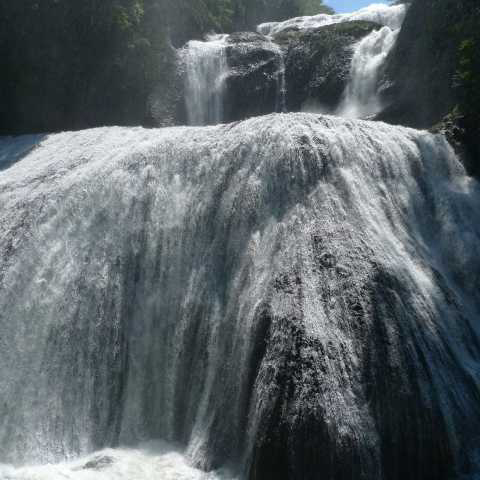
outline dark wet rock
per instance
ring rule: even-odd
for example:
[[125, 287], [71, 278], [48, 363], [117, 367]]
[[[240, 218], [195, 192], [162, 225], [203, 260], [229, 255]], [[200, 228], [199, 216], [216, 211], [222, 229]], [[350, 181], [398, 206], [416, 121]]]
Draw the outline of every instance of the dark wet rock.
[[274, 282], [274, 288], [276, 292], [283, 292], [287, 294], [294, 294], [296, 290], [296, 286], [300, 285], [302, 281], [301, 277], [297, 274], [291, 275], [285, 273], [276, 278]]
[[478, 6], [477, 0], [416, 0], [411, 3], [396, 44], [387, 61], [382, 89], [384, 102], [390, 106], [377, 118], [390, 123], [406, 125], [416, 128], [428, 128], [441, 121], [459, 102], [456, 75], [459, 65], [459, 49], [462, 42], [469, 35], [464, 25]]
[[463, 154], [464, 152], [465, 130], [462, 125], [462, 117], [453, 113], [445, 116], [442, 121], [438, 123], [431, 128], [432, 133], [439, 133], [445, 135], [449, 142], [459, 154]]
[[404, 125], [416, 128], [432, 128], [445, 134], [456, 150], [460, 153], [469, 172], [475, 175], [480, 175], [480, 166], [477, 160], [480, 156], [478, 109], [478, 94], [462, 85], [462, 70], [471, 81], [478, 77], [478, 60], [461, 58], [464, 42], [473, 41], [477, 36], [480, 13], [478, 0], [412, 0], [395, 46], [387, 60], [381, 90], [384, 104], [388, 105], [375, 119], [390, 123]]
[[227, 59], [230, 70], [226, 83], [224, 103], [224, 121], [235, 121], [253, 116], [266, 114], [281, 110], [281, 97], [282, 53], [280, 48], [263, 35], [252, 32], [233, 33], [229, 38], [230, 44], [227, 48]]
[[114, 459], [112, 457], [106, 456], [98, 456], [86, 463], [82, 468], [84, 470], [100, 470], [104, 469], [108, 467], [114, 463]]
[[[409, 296], [401, 280], [374, 262], [370, 264], [365, 259], [360, 262], [364, 269], [366, 283], [358, 285], [342, 280], [333, 294], [337, 300], [327, 317], [322, 340], [307, 330], [299, 303], [292, 299], [290, 312], [284, 316], [271, 319], [271, 327], [266, 341], [265, 358], [259, 370], [257, 382], [271, 402], [266, 405], [249, 472], [249, 480], [301, 478], [305, 480], [317, 480], [321, 471], [322, 478], [371, 480], [376, 479], [402, 480], [408, 479], [435, 480], [452, 478], [456, 444], [449, 431], [448, 422], [432, 381], [442, 360], [434, 356], [427, 361], [422, 353], [423, 347], [411, 338], [406, 342], [405, 317], [415, 314], [400, 298]], [[283, 276], [281, 289], [274, 283], [278, 295], [287, 293], [283, 287], [288, 283], [290, 289], [295, 286], [295, 297], [303, 298], [301, 281], [295, 285]], [[357, 399], [355, 409], [345, 403], [332, 410], [331, 404], [341, 397], [346, 400], [350, 394]], [[329, 277], [327, 271], [318, 277], [319, 286], [325, 291]], [[330, 322], [335, 322], [333, 337], [328, 334]], [[362, 429], [371, 430], [369, 435], [363, 436]], [[358, 432], [353, 426], [358, 421]]]
[[480, 141], [479, 128], [478, 124], [472, 124], [471, 119], [454, 110], [431, 128], [432, 133], [439, 133], [444, 135], [452, 146], [459, 157], [462, 161], [469, 173], [478, 177], [480, 174], [480, 165], [478, 161], [480, 157]]
[[416, 127], [427, 128], [437, 122], [451, 110], [455, 103], [454, 93], [452, 89], [452, 79], [456, 66], [456, 48], [446, 32], [452, 24], [452, 10], [445, 11], [438, 1], [430, 0], [413, 2], [408, 11], [396, 44], [387, 63], [384, 84], [382, 88], [384, 100], [390, 106], [379, 116], [380, 120]]
[[[163, 127], [178, 125], [186, 123], [186, 116], [183, 103], [184, 91], [184, 75], [183, 68], [172, 68], [164, 72], [164, 79], [154, 87], [147, 100], [147, 124], [150, 126]], [[181, 65], [178, 61], [176, 65]]]
[[267, 37], [259, 33], [255, 32], [236, 32], [229, 35], [228, 39], [228, 43], [236, 44], [248, 42], [263, 42], [268, 41]]

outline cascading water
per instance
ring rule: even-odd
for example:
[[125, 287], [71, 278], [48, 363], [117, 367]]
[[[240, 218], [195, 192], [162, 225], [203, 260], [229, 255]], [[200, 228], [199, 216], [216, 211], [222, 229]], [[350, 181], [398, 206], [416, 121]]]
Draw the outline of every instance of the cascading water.
[[182, 60], [185, 66], [185, 99], [188, 124], [195, 126], [217, 124], [223, 122], [224, 95], [225, 79], [228, 73], [226, 53], [225, 35], [212, 35], [205, 41], [190, 41], [183, 50]]
[[[240, 78], [247, 72], [257, 69], [257, 76], [266, 82], [274, 82], [275, 96], [271, 103], [271, 111], [282, 112], [286, 111], [286, 90], [284, 53], [281, 47], [266, 37], [257, 38], [253, 41], [243, 41], [228, 35], [210, 35], [205, 42], [195, 41], [188, 42], [181, 52], [182, 65], [185, 71], [185, 103], [187, 115], [187, 124], [195, 126], [218, 124], [232, 119], [232, 105], [228, 102], [235, 104], [243, 101], [229, 97], [228, 86], [237, 74]], [[248, 58], [254, 63], [247, 65], [243, 64], [239, 66], [229, 64], [229, 59], [235, 55]], [[268, 94], [263, 96], [259, 93], [257, 101], [262, 102]], [[259, 51], [261, 58], [253, 59]], [[258, 70], [264, 69], [259, 75]]]
[[[323, 14], [310, 17], [300, 17], [281, 22], [273, 22], [259, 25], [258, 31], [266, 35], [275, 35], [294, 29], [306, 30], [340, 23], [363, 20], [377, 23], [383, 27], [372, 32], [354, 46], [349, 82], [343, 95], [341, 102], [333, 113], [340, 116], [355, 118], [366, 118], [379, 112], [382, 107], [378, 92], [378, 85], [383, 65], [395, 44], [399, 32], [405, 18], [407, 7], [403, 5], [388, 6], [383, 4], [375, 4], [350, 14], [327, 15]], [[321, 113], [330, 113], [310, 100], [304, 106], [304, 110], [308, 111], [317, 110]]]
[[276, 74], [276, 89], [275, 112], [279, 113], [283, 113], [287, 111], [286, 102], [287, 89], [286, 86], [286, 76], [285, 55], [284, 50], [274, 43], [275, 42], [270, 41], [269, 44], [271, 49], [275, 54], [275, 55], [278, 60], [278, 68]]
[[336, 112], [337, 115], [354, 118], [365, 118], [380, 112], [382, 107], [378, 92], [378, 86], [383, 65], [394, 46], [406, 13], [406, 8], [403, 4], [395, 7], [391, 7], [395, 14], [388, 18], [389, 24], [376, 31], [370, 33], [356, 45], [352, 61], [349, 83], [344, 93], [343, 98]]
[[[456, 465], [469, 465], [479, 446], [480, 316], [480, 192], [478, 183], [468, 177], [444, 137], [385, 124], [303, 114], [271, 115], [220, 127], [147, 130], [139, 128], [106, 128], [38, 137], [0, 139], [0, 456], [2, 480], [212, 478], [187, 464], [207, 470], [225, 466], [241, 478], [270, 479], [400, 479], [451, 479]], [[183, 456], [161, 446], [158, 450], [144, 447], [142, 442], [159, 439], [177, 445]], [[52, 466], [21, 466], [67, 460], [74, 462]]]

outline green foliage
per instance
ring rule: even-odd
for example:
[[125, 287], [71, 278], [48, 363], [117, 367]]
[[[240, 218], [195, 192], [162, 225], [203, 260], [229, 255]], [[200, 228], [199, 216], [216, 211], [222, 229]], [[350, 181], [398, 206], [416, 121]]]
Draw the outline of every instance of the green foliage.
[[457, 69], [454, 81], [454, 85], [458, 92], [458, 103], [454, 112], [461, 120], [461, 124], [464, 130], [464, 139], [470, 157], [468, 162], [470, 171], [475, 175], [480, 176], [480, 73], [480, 6], [476, 0], [464, 0], [464, 15], [461, 21], [455, 25], [451, 35], [457, 46]]
[[457, 73], [458, 86], [462, 89], [462, 110], [467, 113], [476, 115], [480, 117], [480, 35], [476, 34], [476, 38], [469, 38], [462, 41], [459, 48], [459, 65]]
[[174, 73], [174, 53], [171, 45], [180, 46], [189, 38], [200, 38], [209, 31], [219, 32], [253, 28], [258, 23], [269, 20], [278, 20], [306, 13], [319, 13], [324, 8], [321, 0], [39, 0], [0, 0], [0, 57], [2, 61], [2, 74], [0, 78], [0, 132], [60, 130], [106, 124], [133, 124], [148, 123], [146, 103], [152, 90], [171, 81]]
[[307, 15], [328, 14], [333, 14], [334, 12], [332, 8], [328, 6], [323, 4], [323, 0], [299, 0], [299, 6], [301, 15]]
[[459, 108], [461, 112], [471, 118], [472, 123], [478, 124], [480, 120], [480, 6], [476, 5], [471, 8], [469, 15], [465, 17], [464, 21], [457, 25], [455, 30], [458, 40], [458, 65], [456, 77], [456, 86], [458, 87], [460, 100]]
[[132, 124], [146, 123], [146, 99], [153, 86], [162, 79], [172, 60], [168, 47], [163, 15], [158, 0], [43, 0], [39, 3], [28, 0], [1, 0], [0, 5], [0, 54], [2, 58], [2, 75], [0, 79], [0, 131], [36, 131], [83, 127], [101, 124]]

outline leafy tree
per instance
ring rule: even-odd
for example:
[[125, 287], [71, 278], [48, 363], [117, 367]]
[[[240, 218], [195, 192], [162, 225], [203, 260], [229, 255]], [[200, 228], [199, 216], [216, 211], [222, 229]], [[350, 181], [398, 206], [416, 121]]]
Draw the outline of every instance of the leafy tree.
[[328, 6], [323, 4], [323, 0], [299, 0], [299, 6], [301, 15], [306, 15], [329, 14], [333, 14], [334, 10]]

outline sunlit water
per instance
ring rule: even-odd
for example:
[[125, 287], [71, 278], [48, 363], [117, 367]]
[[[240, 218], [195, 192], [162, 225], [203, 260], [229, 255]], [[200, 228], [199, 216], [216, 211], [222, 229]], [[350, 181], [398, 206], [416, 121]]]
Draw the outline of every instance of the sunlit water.
[[335, 113], [341, 116], [353, 118], [366, 118], [380, 112], [383, 106], [379, 93], [379, 83], [385, 61], [395, 45], [400, 29], [392, 30], [389, 26], [384, 26], [379, 30], [373, 31], [358, 43], [355, 47], [350, 73], [350, 78], [340, 104]]
[[[0, 463], [55, 466], [13, 469], [4, 466], [2, 475], [16, 478], [115, 478], [138, 468], [145, 479], [157, 472], [160, 478], [204, 478], [201, 471], [233, 464], [242, 472], [249, 466], [280, 391], [273, 370], [292, 376], [302, 358], [315, 358], [291, 386], [292, 401], [284, 421], [296, 422], [315, 411], [332, 426], [327, 439], [332, 448], [344, 442], [357, 452], [368, 452], [372, 472], [380, 469], [380, 443], [386, 418], [370, 408], [371, 384], [361, 380], [382, 366], [365, 347], [367, 340], [376, 348], [374, 331], [388, 331], [388, 344], [400, 372], [411, 372], [424, 395], [408, 397], [416, 416], [395, 417], [386, 404], [384, 416], [400, 419], [393, 432], [426, 422], [433, 404], [437, 417], [448, 423], [449, 437], [471, 446], [479, 427], [475, 386], [479, 380], [478, 325], [480, 298], [480, 204], [478, 183], [468, 176], [444, 137], [381, 123], [305, 114], [277, 114], [214, 127], [157, 129], [110, 128], [0, 139]], [[151, 454], [142, 449], [108, 451], [116, 460], [97, 470], [81, 469], [91, 453], [112, 445], [135, 445], [158, 437], [182, 446], [182, 453]], [[293, 320], [305, 339], [298, 359], [286, 361], [290, 351], [281, 326]], [[430, 446], [436, 436], [411, 437], [412, 445]], [[410, 385], [405, 373], [392, 395], [396, 398]], [[58, 462], [79, 457], [84, 459], [66, 465]]]

